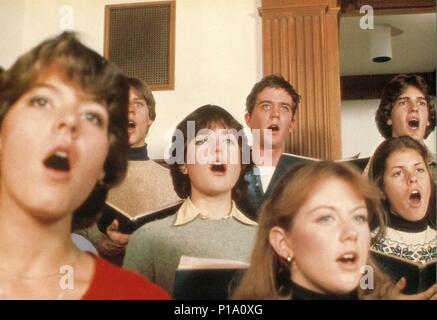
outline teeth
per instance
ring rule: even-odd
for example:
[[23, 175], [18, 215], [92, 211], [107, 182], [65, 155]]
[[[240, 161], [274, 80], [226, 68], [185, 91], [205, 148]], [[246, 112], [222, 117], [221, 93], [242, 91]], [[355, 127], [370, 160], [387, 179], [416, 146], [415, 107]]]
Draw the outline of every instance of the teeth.
[[55, 155], [59, 157], [66, 158], [67, 158], [67, 153], [63, 151], [56, 151]]
[[409, 199], [413, 200], [414, 201], [420, 201], [421, 197], [421, 195], [419, 191], [417, 190], [413, 190], [410, 194]]
[[342, 258], [345, 259], [353, 259], [354, 257], [354, 255], [350, 254], [345, 254], [347, 255], [343, 255]]
[[413, 128], [417, 128], [419, 125], [419, 119], [417, 118], [412, 118], [408, 120], [408, 125]]

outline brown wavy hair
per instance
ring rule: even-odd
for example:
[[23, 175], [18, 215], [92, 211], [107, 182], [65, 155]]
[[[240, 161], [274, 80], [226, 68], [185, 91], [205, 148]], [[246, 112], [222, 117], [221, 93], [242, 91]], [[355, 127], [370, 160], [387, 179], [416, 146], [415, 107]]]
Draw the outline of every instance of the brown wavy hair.
[[[384, 174], [386, 170], [386, 162], [389, 156], [395, 152], [401, 150], [410, 149], [416, 151], [422, 158], [429, 176], [431, 188], [430, 197], [428, 207], [426, 214], [426, 219], [431, 227], [436, 228], [436, 186], [432, 176], [427, 162], [428, 152], [424, 146], [414, 139], [409, 136], [400, 136], [402, 137], [391, 138], [387, 139], [381, 143], [373, 154], [371, 163], [368, 174], [370, 179], [372, 179], [377, 184], [381, 191], [384, 192]], [[384, 211], [386, 215], [390, 210], [390, 204], [389, 200], [386, 196], [383, 200]]]
[[55, 71], [69, 83], [80, 88], [85, 93], [89, 95], [93, 100], [106, 106], [109, 115], [108, 134], [109, 148], [104, 167], [105, 176], [102, 183], [97, 183], [92, 192], [82, 205], [74, 211], [72, 225], [72, 230], [84, 228], [91, 225], [96, 219], [105, 201], [108, 190], [119, 183], [125, 177], [127, 166], [128, 138], [127, 130], [128, 116], [128, 86], [125, 77], [119, 69], [97, 53], [81, 43], [73, 32], [65, 32], [55, 37], [44, 41], [28, 52], [21, 56], [3, 76], [0, 85], [0, 127], [5, 115], [24, 93], [32, 89], [39, 79], [48, 72]]
[[429, 124], [426, 129], [424, 137], [426, 139], [431, 132], [435, 129], [436, 123], [436, 114], [434, 104], [434, 99], [431, 94], [429, 87], [425, 80], [421, 77], [417, 75], [412, 75], [400, 74], [391, 79], [388, 84], [384, 87], [380, 103], [375, 116], [377, 127], [382, 136], [386, 139], [392, 137], [392, 126], [387, 124], [387, 122], [391, 117], [392, 110], [396, 101], [410, 85], [416, 88], [424, 95], [427, 102], [428, 110]]

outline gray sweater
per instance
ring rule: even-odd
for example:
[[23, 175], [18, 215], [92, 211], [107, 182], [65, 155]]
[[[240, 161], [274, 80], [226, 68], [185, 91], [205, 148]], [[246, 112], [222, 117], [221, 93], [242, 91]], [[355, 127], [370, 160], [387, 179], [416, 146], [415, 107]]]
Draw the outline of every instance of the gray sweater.
[[144, 225], [135, 232], [129, 242], [123, 266], [142, 275], [172, 293], [173, 289], [175, 273], [181, 257], [183, 255], [205, 258], [228, 259], [249, 262], [252, 249], [256, 236], [257, 226], [246, 225], [233, 218], [220, 220], [196, 219], [186, 224], [174, 226], [176, 215]]

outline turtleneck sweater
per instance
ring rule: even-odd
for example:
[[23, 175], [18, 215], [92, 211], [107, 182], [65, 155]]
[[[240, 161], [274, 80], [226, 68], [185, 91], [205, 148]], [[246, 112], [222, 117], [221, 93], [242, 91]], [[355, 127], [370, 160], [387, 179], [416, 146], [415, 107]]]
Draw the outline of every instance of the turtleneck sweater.
[[313, 291], [305, 288], [299, 285], [292, 281], [291, 280], [290, 286], [292, 294], [291, 299], [294, 300], [358, 300], [358, 292], [359, 291], [355, 290], [349, 293], [343, 294], [326, 294]]
[[136, 148], [130, 148], [128, 152], [128, 157], [129, 161], [134, 161], [149, 160], [147, 148], [147, 144], [144, 145], [144, 146]]

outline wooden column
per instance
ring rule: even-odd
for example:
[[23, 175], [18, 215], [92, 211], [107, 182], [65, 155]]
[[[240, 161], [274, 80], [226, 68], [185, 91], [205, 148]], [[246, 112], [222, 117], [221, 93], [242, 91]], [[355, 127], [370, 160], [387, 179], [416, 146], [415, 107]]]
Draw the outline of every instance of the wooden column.
[[294, 86], [302, 98], [297, 114], [297, 125], [287, 142], [287, 152], [324, 159], [339, 159], [341, 155], [341, 107], [339, 61], [339, 44], [338, 13], [340, 9], [335, 0], [262, 0], [260, 11], [262, 19], [263, 45], [263, 74], [281, 73]]

